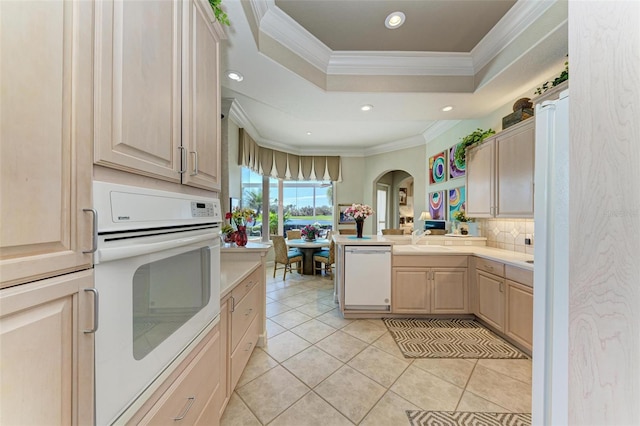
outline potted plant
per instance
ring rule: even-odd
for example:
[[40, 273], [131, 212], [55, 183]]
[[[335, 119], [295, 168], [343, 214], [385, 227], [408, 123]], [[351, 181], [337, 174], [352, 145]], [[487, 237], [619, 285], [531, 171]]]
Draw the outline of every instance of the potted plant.
[[466, 136], [462, 138], [460, 143], [457, 146], [454, 156], [457, 164], [466, 164], [466, 148], [477, 145], [481, 143], [484, 139], [496, 133], [493, 129], [483, 130], [479, 128], [477, 130]]
[[370, 206], [362, 204], [352, 204], [351, 206], [346, 208], [344, 212], [345, 217], [353, 218], [356, 223], [357, 238], [363, 238], [363, 224], [365, 219], [370, 216], [374, 214], [373, 210]]
[[231, 221], [236, 226], [235, 239], [236, 244], [241, 247], [246, 246], [248, 239], [246, 229], [247, 225], [255, 221], [257, 216], [255, 210], [248, 208], [242, 208], [236, 207], [233, 211], [226, 213], [225, 218]]
[[226, 243], [231, 243], [235, 242], [235, 231], [233, 227], [229, 224], [224, 224], [221, 229], [221, 233], [223, 237], [223, 241]]
[[[455, 222], [459, 222], [458, 226], [457, 226], [463, 236], [464, 235], [470, 234], [473, 236], [477, 236], [477, 225], [474, 218], [469, 218], [463, 210], [460, 210], [453, 213], [452, 218]], [[460, 225], [464, 223], [464, 226]]]
[[222, 0], [208, 0], [216, 19], [219, 23], [230, 27], [230, 22], [226, 13], [222, 10], [221, 5]]
[[314, 241], [320, 234], [320, 229], [313, 225], [305, 225], [301, 230], [301, 235], [305, 240], [310, 241]]

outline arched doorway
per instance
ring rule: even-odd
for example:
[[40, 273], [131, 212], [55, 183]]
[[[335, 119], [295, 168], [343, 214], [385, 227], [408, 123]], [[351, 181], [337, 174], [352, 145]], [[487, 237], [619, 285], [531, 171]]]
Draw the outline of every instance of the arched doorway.
[[385, 173], [378, 178], [374, 183], [374, 202], [376, 214], [376, 222], [374, 226], [374, 233], [381, 234], [381, 229], [392, 228], [403, 228], [408, 235], [413, 230], [414, 212], [414, 179], [412, 175], [403, 170], [393, 170]]

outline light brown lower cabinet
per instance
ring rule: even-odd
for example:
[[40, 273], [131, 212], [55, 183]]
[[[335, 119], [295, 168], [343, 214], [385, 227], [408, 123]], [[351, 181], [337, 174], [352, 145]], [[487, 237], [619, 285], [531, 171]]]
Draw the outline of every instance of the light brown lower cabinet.
[[93, 288], [93, 270], [87, 270], [0, 290], [0, 425], [87, 425], [93, 423], [93, 360], [94, 334], [90, 333], [94, 326], [93, 317], [94, 309], [92, 292], [83, 290]]
[[482, 271], [476, 271], [477, 301], [478, 310], [476, 313], [477, 316], [485, 321], [499, 331], [504, 333], [505, 314], [505, 278]]

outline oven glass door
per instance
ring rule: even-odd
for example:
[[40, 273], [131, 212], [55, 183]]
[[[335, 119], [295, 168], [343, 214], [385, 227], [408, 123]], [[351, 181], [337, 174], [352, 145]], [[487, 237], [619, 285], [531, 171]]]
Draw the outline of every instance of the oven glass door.
[[108, 424], [115, 420], [199, 334], [219, 313], [219, 239], [208, 230], [185, 233], [106, 241], [98, 251], [96, 269], [96, 286], [100, 295], [99, 327], [96, 336], [96, 424]]

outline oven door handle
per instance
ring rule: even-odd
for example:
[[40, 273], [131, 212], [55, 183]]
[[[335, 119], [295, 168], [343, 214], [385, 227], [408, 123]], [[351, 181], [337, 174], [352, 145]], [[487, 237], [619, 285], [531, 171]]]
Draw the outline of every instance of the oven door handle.
[[170, 240], [159, 242], [134, 244], [129, 246], [98, 249], [96, 253], [97, 258], [96, 263], [100, 262], [104, 262], [144, 255], [190, 245], [200, 242], [206, 241], [210, 241], [210, 247], [219, 244], [219, 239], [216, 234], [208, 233], [205, 235], [201, 235]]

